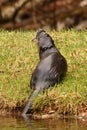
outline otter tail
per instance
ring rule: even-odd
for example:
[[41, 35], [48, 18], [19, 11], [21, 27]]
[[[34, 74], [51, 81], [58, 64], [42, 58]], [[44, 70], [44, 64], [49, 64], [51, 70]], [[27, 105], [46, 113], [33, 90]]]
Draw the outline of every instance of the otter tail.
[[22, 115], [28, 114], [27, 113], [31, 108], [33, 99], [37, 96], [40, 91], [40, 89], [35, 89], [37, 90], [34, 90], [30, 96], [24, 109], [22, 113]]

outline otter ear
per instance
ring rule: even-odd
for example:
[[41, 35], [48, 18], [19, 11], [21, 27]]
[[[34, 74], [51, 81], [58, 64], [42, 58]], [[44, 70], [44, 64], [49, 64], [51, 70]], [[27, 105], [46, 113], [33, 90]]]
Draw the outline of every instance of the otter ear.
[[45, 30], [41, 29], [40, 29], [36, 32], [38, 33], [42, 33], [42, 32], [46, 33]]
[[44, 34], [43, 35], [47, 33], [42, 29], [39, 29], [37, 32], [36, 37], [40, 35], [40, 34]]
[[40, 33], [44, 34], [43, 35], [47, 33], [44, 31]]

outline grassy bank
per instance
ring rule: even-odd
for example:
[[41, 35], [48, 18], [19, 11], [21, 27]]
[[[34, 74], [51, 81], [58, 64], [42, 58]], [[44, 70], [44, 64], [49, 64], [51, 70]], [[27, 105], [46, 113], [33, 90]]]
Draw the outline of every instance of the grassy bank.
[[[62, 113], [65, 114], [67, 113], [72, 114], [76, 114], [81, 111], [85, 111], [87, 108], [87, 31], [82, 31], [78, 32], [73, 30], [70, 30], [66, 31], [62, 31], [58, 32], [56, 31], [48, 32], [53, 38], [57, 47], [67, 60], [68, 66], [68, 71], [66, 76], [64, 80], [58, 85], [52, 88], [49, 88], [46, 92], [42, 93], [40, 93], [33, 103], [33, 109], [36, 111], [46, 112], [47, 113], [52, 110], [58, 111], [58, 113]], [[29, 87], [29, 83], [32, 71], [33, 71], [38, 61], [38, 52], [36, 44], [31, 41], [34, 36], [35, 36], [35, 32], [33, 31], [18, 32], [14, 31], [9, 32], [7, 31], [2, 31], [4, 30], [0, 31], [0, 110], [6, 111], [17, 110], [17, 109], [21, 111], [31, 91]]]

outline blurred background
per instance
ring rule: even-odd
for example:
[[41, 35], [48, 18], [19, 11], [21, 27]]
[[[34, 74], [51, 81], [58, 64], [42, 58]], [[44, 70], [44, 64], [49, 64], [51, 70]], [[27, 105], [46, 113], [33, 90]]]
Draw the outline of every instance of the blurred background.
[[36, 30], [36, 29], [44, 27], [51, 29], [61, 30], [63, 29], [74, 28], [78, 30], [85, 29], [87, 29], [87, 0], [0, 0], [0, 28], [9, 29], [7, 30], [15, 29], [19, 29], [23, 30], [32, 29]]

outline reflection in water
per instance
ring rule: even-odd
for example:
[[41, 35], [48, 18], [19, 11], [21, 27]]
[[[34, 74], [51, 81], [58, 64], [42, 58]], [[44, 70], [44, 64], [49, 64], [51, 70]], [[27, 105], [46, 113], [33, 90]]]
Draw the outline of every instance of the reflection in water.
[[0, 116], [0, 130], [87, 130], [87, 122], [85, 121], [78, 120], [74, 119], [59, 119], [53, 120], [55, 119], [36, 120], [28, 119], [27, 121], [25, 120], [21, 117], [16, 117], [10, 116], [6, 117]]

